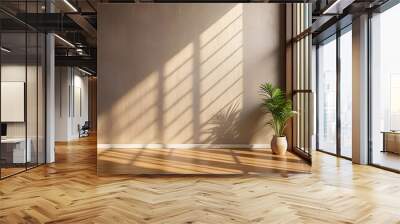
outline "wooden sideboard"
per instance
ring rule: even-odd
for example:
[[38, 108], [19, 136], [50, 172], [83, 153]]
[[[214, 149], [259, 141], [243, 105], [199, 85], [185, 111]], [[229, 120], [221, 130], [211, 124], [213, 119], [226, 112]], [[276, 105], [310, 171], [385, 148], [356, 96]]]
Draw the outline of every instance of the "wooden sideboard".
[[390, 152], [400, 154], [400, 133], [399, 131], [393, 132], [395, 131], [385, 131], [387, 132], [382, 132], [383, 136], [383, 152]]

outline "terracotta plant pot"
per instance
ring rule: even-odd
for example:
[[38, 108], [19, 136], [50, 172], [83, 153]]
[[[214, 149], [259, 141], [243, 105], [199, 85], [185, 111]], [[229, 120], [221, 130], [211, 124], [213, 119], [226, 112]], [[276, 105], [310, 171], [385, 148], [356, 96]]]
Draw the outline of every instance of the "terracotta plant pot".
[[274, 136], [271, 142], [272, 153], [280, 155], [285, 155], [287, 150], [288, 145], [287, 141], [286, 136], [279, 137], [275, 136]]

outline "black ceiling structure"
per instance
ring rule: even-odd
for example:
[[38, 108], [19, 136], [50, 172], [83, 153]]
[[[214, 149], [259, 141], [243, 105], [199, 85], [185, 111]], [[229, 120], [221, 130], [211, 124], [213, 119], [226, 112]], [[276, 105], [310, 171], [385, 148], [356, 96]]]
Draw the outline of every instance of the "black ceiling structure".
[[[333, 35], [338, 31], [350, 25], [354, 17], [357, 17], [364, 13], [373, 12], [379, 10], [383, 7], [399, 2], [399, 0], [337, 0], [335, 1], [316, 1], [319, 2], [313, 5], [313, 21], [312, 26], [309, 31], [313, 36], [313, 44], [317, 44], [323, 40], [328, 38]], [[340, 4], [340, 2], [344, 2], [346, 4]], [[320, 3], [325, 2], [325, 5]]]
[[[75, 66], [87, 71], [95, 75], [97, 70], [97, 65], [96, 61], [97, 57], [96, 43], [97, 33], [97, 13], [96, 11], [97, 1], [87, 0], [70, 0], [66, 1], [62, 0], [48, 0], [36, 1], [32, 4], [42, 3], [40, 10], [31, 7], [29, 1], [13, 0], [2, 0], [0, 3], [0, 22], [2, 32], [18, 32], [26, 27], [32, 27], [32, 29], [42, 32], [55, 33], [55, 62], [56, 66]], [[45, 5], [46, 2], [53, 5], [51, 13]], [[70, 3], [74, 8], [65, 3]]]
[[[398, 0], [46, 0], [55, 6], [56, 10], [50, 13], [46, 10], [40, 13], [25, 13], [18, 4], [19, 1], [8, 0], [4, 0], [0, 3], [0, 21], [3, 32], [15, 32], [23, 26], [30, 26], [43, 32], [51, 32], [57, 34], [56, 43], [56, 66], [77, 66], [90, 71], [95, 74], [96, 70], [97, 46], [97, 10], [98, 4], [105, 3], [130, 3], [134, 4], [147, 3], [222, 3], [289, 3], [312, 3], [312, 26], [300, 35], [302, 36], [312, 34], [314, 44], [332, 35], [338, 30], [351, 24], [353, 17], [370, 10], [374, 10], [389, 2], [400, 1]], [[1, 16], [3, 14], [7, 16]]]

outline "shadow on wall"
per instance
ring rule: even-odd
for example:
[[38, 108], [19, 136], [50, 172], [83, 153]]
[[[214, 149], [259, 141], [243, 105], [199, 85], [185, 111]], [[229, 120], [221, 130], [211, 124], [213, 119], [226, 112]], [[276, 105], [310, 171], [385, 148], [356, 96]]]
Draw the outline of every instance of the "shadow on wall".
[[222, 111], [219, 112], [213, 116], [213, 118], [206, 124], [211, 127], [204, 132], [208, 137], [205, 142], [212, 143], [222, 143], [232, 141], [230, 140], [239, 138], [240, 134], [238, 124], [240, 113], [238, 109], [239, 105], [236, 103], [232, 104]]
[[[243, 144], [268, 142], [264, 136], [272, 136], [272, 130], [264, 127], [264, 118], [259, 108], [258, 84], [267, 81], [274, 83], [282, 82], [280, 67], [280, 34], [271, 35], [270, 30], [279, 31], [280, 5], [264, 4], [260, 6], [237, 4], [175, 4], [163, 5], [145, 4], [132, 6], [112, 5], [102, 6], [99, 12], [99, 58], [98, 101], [99, 105], [98, 140], [99, 144], [134, 144], [161, 143], [165, 144], [202, 143], [239, 143]], [[269, 22], [254, 28], [254, 24], [264, 19]], [[109, 32], [112, 25], [114, 32]]]

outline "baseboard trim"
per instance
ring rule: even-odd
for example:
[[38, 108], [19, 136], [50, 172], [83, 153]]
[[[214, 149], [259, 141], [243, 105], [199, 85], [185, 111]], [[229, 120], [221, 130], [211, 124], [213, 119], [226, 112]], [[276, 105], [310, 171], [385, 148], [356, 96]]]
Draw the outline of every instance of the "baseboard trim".
[[159, 148], [168, 149], [206, 149], [210, 148], [215, 149], [261, 149], [270, 148], [270, 144], [97, 144], [97, 148], [102, 149], [131, 149], [129, 148], [136, 149], [161, 149]]

